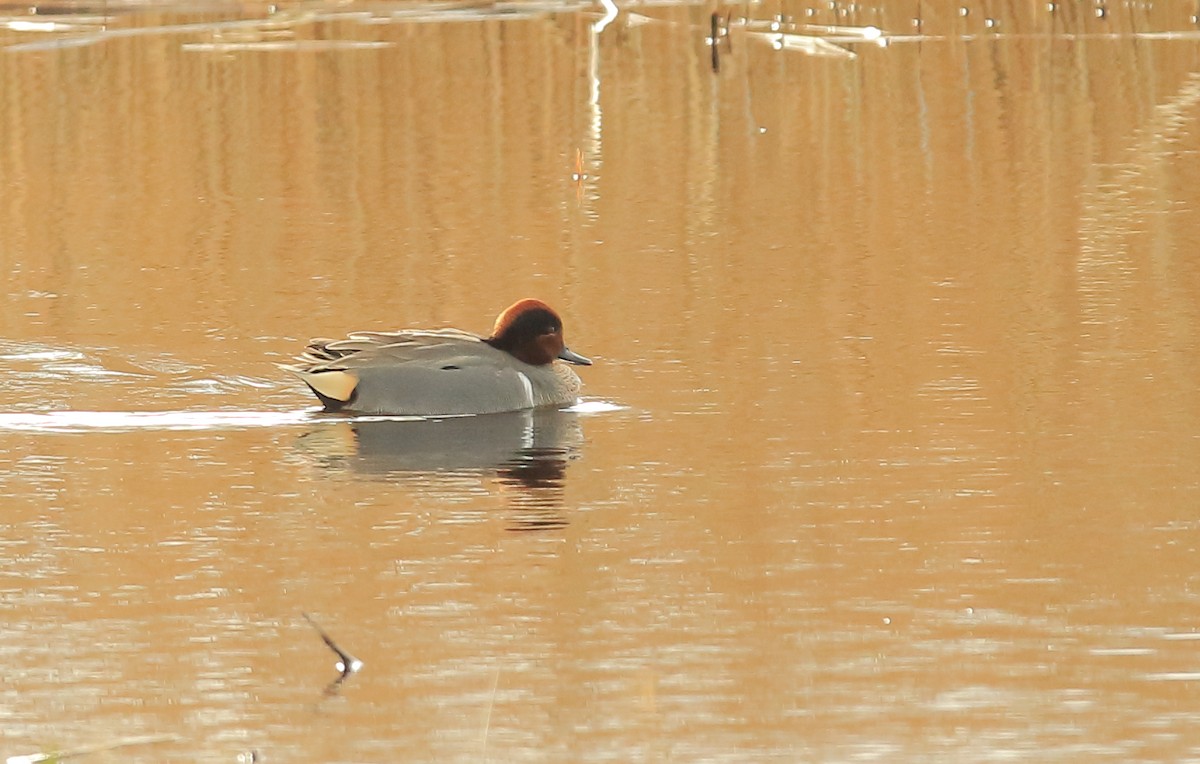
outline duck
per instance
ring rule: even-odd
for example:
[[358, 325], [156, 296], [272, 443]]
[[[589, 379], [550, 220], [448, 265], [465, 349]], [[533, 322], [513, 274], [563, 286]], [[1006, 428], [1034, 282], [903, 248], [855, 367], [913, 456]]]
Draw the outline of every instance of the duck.
[[558, 313], [539, 299], [523, 298], [500, 313], [487, 337], [456, 329], [407, 329], [391, 332], [354, 332], [342, 340], [313, 338], [294, 363], [280, 366], [303, 380], [327, 412], [428, 417], [488, 414], [555, 406], [570, 406], [577, 402], [582, 383], [573, 369], [563, 363], [587, 366], [593, 361], [568, 349], [563, 338], [563, 323]]

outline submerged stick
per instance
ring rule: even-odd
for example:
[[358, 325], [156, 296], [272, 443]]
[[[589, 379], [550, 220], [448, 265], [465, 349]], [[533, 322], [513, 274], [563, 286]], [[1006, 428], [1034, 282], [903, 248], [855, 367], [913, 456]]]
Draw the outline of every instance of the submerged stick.
[[332, 639], [315, 621], [307, 612], [302, 612], [303, 617], [312, 625], [325, 643], [340, 659], [335, 667], [342, 673], [331, 687], [336, 687], [339, 683], [358, 671], [363, 666], [363, 662], [349, 654], [337, 645]]

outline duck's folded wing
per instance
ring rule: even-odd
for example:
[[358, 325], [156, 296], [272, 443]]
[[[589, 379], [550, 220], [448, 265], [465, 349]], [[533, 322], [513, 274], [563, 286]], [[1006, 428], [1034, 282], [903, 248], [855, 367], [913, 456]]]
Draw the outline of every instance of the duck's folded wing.
[[311, 340], [303, 353], [290, 368], [298, 372], [310, 372], [351, 369], [384, 364], [435, 363], [442, 357], [453, 356], [487, 347], [478, 336], [452, 329], [432, 331], [359, 332], [338, 340], [319, 338]]

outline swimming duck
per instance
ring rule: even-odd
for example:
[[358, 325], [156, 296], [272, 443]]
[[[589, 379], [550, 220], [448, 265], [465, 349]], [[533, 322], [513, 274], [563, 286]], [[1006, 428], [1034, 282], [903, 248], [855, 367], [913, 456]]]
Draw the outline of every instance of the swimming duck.
[[455, 329], [357, 332], [342, 340], [312, 339], [295, 364], [282, 366], [304, 381], [328, 411], [396, 415], [457, 415], [494, 413], [541, 407], [575, 404], [582, 383], [572, 369], [555, 360], [590, 366], [592, 361], [569, 350], [564, 343], [561, 317], [544, 302], [529, 298], [518, 301], [499, 314], [490, 335], [486, 338]]

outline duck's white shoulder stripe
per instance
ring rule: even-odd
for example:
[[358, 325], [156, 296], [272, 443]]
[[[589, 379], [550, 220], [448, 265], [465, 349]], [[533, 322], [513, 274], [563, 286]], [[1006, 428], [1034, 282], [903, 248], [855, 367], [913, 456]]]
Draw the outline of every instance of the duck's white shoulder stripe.
[[525, 402], [527, 407], [534, 407], [533, 392], [533, 387], [531, 381], [525, 373], [518, 371], [517, 375], [521, 381], [525, 397]]

